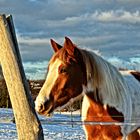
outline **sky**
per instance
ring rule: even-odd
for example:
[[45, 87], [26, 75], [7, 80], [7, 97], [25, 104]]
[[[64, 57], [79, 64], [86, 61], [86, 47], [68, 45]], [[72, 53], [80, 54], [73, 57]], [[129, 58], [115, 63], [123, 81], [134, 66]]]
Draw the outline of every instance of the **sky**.
[[127, 65], [129, 63], [134, 63], [140, 65], [140, 0], [79, 0], [81, 1], [75, 0], [0, 0], [0, 14], [12, 14], [14, 21], [17, 37], [22, 58], [24, 62], [28, 62], [28, 66], [36, 61], [41, 61], [43, 62], [49, 60], [53, 52], [50, 46], [50, 40], [51, 38], [57, 41], [58, 43], [63, 45], [64, 37], [67, 36], [80, 48], [88, 48], [94, 50], [99, 50], [102, 55], [109, 60], [119, 64]]

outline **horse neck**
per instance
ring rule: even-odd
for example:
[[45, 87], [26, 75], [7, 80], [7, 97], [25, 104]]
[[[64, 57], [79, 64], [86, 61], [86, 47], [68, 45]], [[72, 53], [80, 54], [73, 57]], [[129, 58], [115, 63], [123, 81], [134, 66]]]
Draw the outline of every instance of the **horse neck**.
[[[123, 78], [116, 68], [103, 59], [99, 56], [92, 52], [86, 51], [87, 50], [82, 50], [82, 54], [84, 59], [84, 62], [86, 66], [87, 78], [87, 86], [84, 87], [84, 90], [85, 94], [92, 93], [94, 94], [94, 98], [99, 98], [102, 103], [103, 104], [107, 104], [114, 107], [117, 107], [119, 111], [121, 111], [125, 101], [126, 101], [125, 99], [127, 95], [127, 87]], [[96, 94], [96, 89], [99, 92], [97, 93]]]

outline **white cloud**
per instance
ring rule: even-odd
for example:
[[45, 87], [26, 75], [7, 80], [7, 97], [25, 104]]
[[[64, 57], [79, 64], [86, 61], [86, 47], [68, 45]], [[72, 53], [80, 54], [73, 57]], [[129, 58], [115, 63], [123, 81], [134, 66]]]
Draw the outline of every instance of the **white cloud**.
[[48, 61], [43, 61], [39, 62], [41, 61], [38, 61], [34, 62], [24, 62], [23, 64], [26, 75], [28, 79], [45, 79], [45, 78], [47, 71]]
[[18, 36], [17, 38], [20, 44], [25, 44], [29, 46], [33, 46], [42, 45], [46, 45], [46, 46], [50, 44], [50, 42], [48, 38], [34, 38], [30, 37], [26, 36], [28, 37], [22, 36], [24, 37]]
[[129, 69], [140, 71], [140, 57], [133, 57], [127, 60], [125, 60], [115, 56], [106, 58], [105, 59], [118, 68]]
[[54, 38], [58, 43], [63, 44], [65, 35], [69, 37], [80, 47], [86, 47], [94, 49], [98, 49], [102, 51], [105, 55], [121, 55], [127, 57], [138, 55], [140, 51], [139, 47], [140, 41], [139, 36], [140, 38], [140, 9], [139, 0], [82, 0], [78, 3], [77, 0], [69, 1], [71, 0], [27, 0], [29, 1], [21, 0], [16, 0], [7, 2], [7, 0], [0, 0], [0, 13], [9, 13], [13, 15], [15, 26], [17, 28], [18, 34], [19, 45], [22, 53], [25, 59], [32, 59], [32, 60], [41, 58], [45, 59], [49, 57], [50, 49], [50, 38]]
[[123, 10], [119, 10], [103, 11], [98, 11], [98, 10], [91, 13], [85, 13], [81, 15], [77, 16], [72, 16], [64, 18], [66, 19], [54, 20], [49, 20], [45, 19], [43, 24], [50, 28], [55, 28], [76, 27], [81, 25], [85, 23], [85, 24], [89, 25], [88, 24], [92, 25], [93, 23], [100, 22], [114, 22], [132, 24], [140, 24], [140, 11], [136, 10], [138, 11], [132, 12]]
[[[53, 38], [45, 37], [40, 38], [36, 37], [26, 36], [22, 36], [19, 34], [17, 34], [17, 39], [20, 45], [21, 44], [22, 45], [23, 44], [27, 46], [34, 47], [40, 46], [44, 47], [45, 46], [50, 46], [51, 45], [50, 40], [50, 39], [54, 39]], [[63, 38], [59, 37], [56, 37], [55, 40], [61, 44], [63, 44], [64, 36]]]
[[[90, 48], [92, 46], [103, 44], [106, 42], [107, 42], [115, 38], [117, 36], [109, 35], [102, 35], [98, 36], [89, 36], [85, 37], [75, 36], [70, 37], [71, 40], [79, 47], [84, 47], [82, 48], [88, 47]], [[52, 45], [50, 43], [50, 38], [38, 38], [26, 36], [21, 36], [18, 34], [17, 33], [17, 37], [19, 44], [23, 45], [21, 44], [23, 44], [27, 46], [33, 47], [42, 46], [48, 46]], [[65, 38], [64, 38], [65, 36], [61, 37], [57, 37], [53, 38], [55, 41], [62, 45], [63, 45]]]
[[129, 11], [118, 10], [116, 11], [110, 11], [102, 12], [97, 15], [97, 19], [100, 21], [105, 22], [116, 22], [129, 23], [134, 24], [132, 23], [136, 24], [134, 23], [140, 23], [140, 11], [131, 12]]

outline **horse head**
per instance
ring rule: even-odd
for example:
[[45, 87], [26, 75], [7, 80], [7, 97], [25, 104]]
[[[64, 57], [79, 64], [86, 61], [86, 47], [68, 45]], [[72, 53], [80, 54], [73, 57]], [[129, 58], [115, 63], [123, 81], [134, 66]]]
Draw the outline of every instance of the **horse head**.
[[55, 42], [56, 41], [51, 40], [51, 45], [55, 52], [49, 62], [47, 76], [45, 82], [36, 99], [35, 104], [35, 108], [38, 113], [43, 115], [47, 115], [53, 112], [56, 108], [61, 107], [65, 105], [72, 99], [78, 98], [81, 94], [83, 90], [83, 85], [86, 85], [86, 69], [80, 49], [77, 48], [69, 38], [65, 37], [64, 47], [60, 45]]

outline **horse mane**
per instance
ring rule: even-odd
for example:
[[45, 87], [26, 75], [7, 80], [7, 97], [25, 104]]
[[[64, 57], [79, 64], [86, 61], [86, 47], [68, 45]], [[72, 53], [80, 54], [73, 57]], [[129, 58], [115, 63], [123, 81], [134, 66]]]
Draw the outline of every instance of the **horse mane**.
[[[98, 101], [99, 100], [101, 104], [112, 106], [110, 107], [115, 107], [118, 111], [123, 113], [126, 120], [130, 120], [128, 119], [132, 117], [130, 117], [132, 112], [131, 102], [131, 100], [129, 90], [127, 84], [124, 79], [120, 72], [116, 68], [101, 57], [96, 54], [93, 52], [83, 49], [76, 48], [81, 52], [83, 61], [86, 68], [86, 76], [87, 84], [85, 85], [83, 85], [84, 91], [85, 94], [92, 93], [95, 100], [96, 101]], [[60, 48], [62, 49], [56, 53], [52, 59], [53, 62], [56, 58], [62, 59], [61, 60], [65, 63], [71, 63], [70, 59], [71, 60], [72, 59], [75, 61], [77, 61], [68, 55], [66, 50], [64, 48]]]
[[[110, 106], [114, 107], [119, 111], [124, 113], [128, 116], [132, 113], [128, 112], [131, 111], [127, 104], [130, 99], [128, 93], [128, 88], [123, 77], [117, 69], [112, 65], [99, 56], [93, 52], [85, 50], [81, 50], [81, 52], [83, 56], [86, 67], [87, 77], [87, 81], [90, 81], [87, 83], [87, 87], [84, 87], [85, 91], [85, 95], [86, 94], [89, 92], [94, 91], [94, 96], [95, 100], [99, 98], [102, 103], [102, 104], [106, 104]], [[98, 91], [98, 93], [95, 92]], [[128, 111], [128, 107], [129, 109]]]

